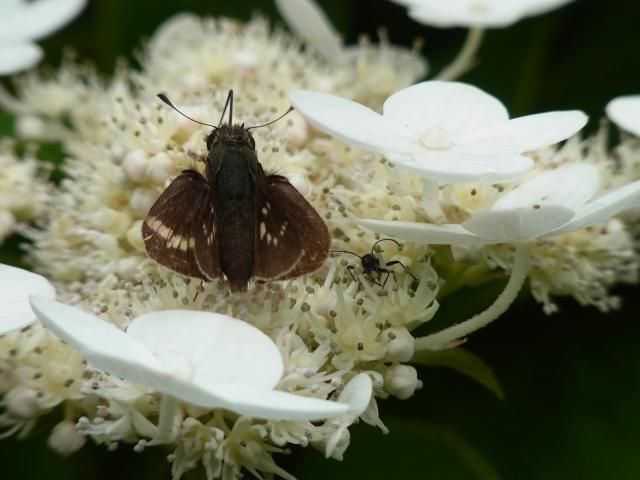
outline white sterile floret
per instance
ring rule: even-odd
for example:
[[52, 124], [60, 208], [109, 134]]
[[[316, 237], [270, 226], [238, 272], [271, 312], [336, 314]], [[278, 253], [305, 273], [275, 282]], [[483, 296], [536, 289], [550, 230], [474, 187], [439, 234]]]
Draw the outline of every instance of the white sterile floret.
[[55, 295], [55, 290], [53, 286], [47, 279], [40, 275], [18, 268], [7, 265], [0, 264], [0, 335], [22, 328], [38, 320], [30, 307], [28, 299], [30, 295], [38, 295], [53, 299]]
[[622, 129], [627, 131], [640, 138], [640, 95], [629, 95], [616, 98], [609, 102], [606, 108], [607, 116], [617, 125]]
[[18, 0], [3, 0], [0, 4], [0, 75], [11, 74], [32, 67], [42, 58], [43, 53], [41, 48], [33, 42], [47, 36], [61, 28], [77, 15], [85, 6], [87, 0], [38, 0], [34, 1]]
[[133, 320], [125, 333], [114, 326], [76, 308], [39, 297], [32, 297], [31, 304], [39, 319], [58, 336], [79, 350], [94, 367], [197, 406], [228, 409], [237, 413], [262, 418], [300, 420], [315, 420], [340, 415], [348, 409], [345, 405], [273, 390], [283, 374], [282, 358], [276, 346], [270, 338], [256, 328], [242, 321], [224, 315], [195, 311], [164, 311], [149, 313]]
[[578, 230], [600, 223], [640, 202], [640, 181], [631, 183], [593, 199], [600, 186], [600, 174], [595, 166], [584, 163], [577, 163], [562, 166], [554, 170], [544, 172], [521, 184], [501, 197], [485, 212], [474, 216], [460, 224], [448, 224], [438, 225], [414, 222], [392, 222], [369, 219], [360, 221], [361, 225], [372, 230], [409, 240], [433, 244], [466, 245], [516, 242], [539, 238], [546, 238]]
[[507, 27], [526, 17], [543, 14], [571, 2], [572, 0], [451, 0], [444, 1], [437, 0], [391, 0], [409, 7], [409, 16], [422, 23], [438, 27], [473, 27], [496, 28]]
[[472, 85], [454, 82], [428, 81], [411, 86], [395, 93], [385, 101], [382, 115], [364, 106], [349, 100], [326, 94], [308, 91], [294, 91], [289, 95], [293, 106], [317, 128], [355, 146], [384, 154], [400, 167], [422, 176], [446, 182], [469, 182], [496, 183], [517, 178], [533, 167], [533, 160], [521, 154], [560, 142], [580, 130], [587, 122], [587, 116], [581, 111], [552, 112], [522, 117], [510, 120], [506, 109], [500, 101]]

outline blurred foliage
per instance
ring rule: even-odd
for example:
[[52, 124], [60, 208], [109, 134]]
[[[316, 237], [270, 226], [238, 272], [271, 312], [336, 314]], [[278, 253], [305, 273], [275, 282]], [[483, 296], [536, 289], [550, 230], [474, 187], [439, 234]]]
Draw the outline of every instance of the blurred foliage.
[[[501, 321], [474, 335], [466, 347], [491, 366], [504, 392], [504, 402], [497, 399], [491, 392], [447, 368], [419, 367], [424, 386], [410, 401], [387, 400], [380, 403], [382, 417], [392, 431], [388, 436], [364, 424], [356, 427], [344, 462], [325, 460], [320, 453], [308, 449], [280, 459], [281, 463], [300, 479], [330, 478], [345, 479], [431, 478], [441, 480], [598, 480], [606, 478], [634, 480], [640, 477], [640, 356], [636, 353], [640, 332], [637, 314], [640, 304], [635, 287], [620, 290], [626, 301], [623, 310], [606, 315], [566, 300], [560, 313], [548, 318], [531, 299], [522, 300]], [[638, 93], [640, 73], [640, 4], [626, 0], [579, 0], [560, 11], [523, 21], [508, 29], [490, 31], [480, 53], [480, 65], [464, 78], [503, 99], [514, 115], [555, 109], [582, 108], [597, 120], [608, 100], [620, 94]], [[200, 14], [223, 15], [246, 19], [258, 10], [280, 22], [271, 0], [187, 0], [90, 0], [90, 6], [72, 26], [43, 41], [49, 63], [58, 63], [62, 47], [71, 46], [81, 59], [93, 61], [105, 74], [113, 70], [116, 57], [129, 57], [162, 21], [178, 11], [189, 10]], [[45, 448], [47, 430], [42, 426], [28, 440], [0, 442], [1, 479], [59, 480], [170, 479], [166, 453], [157, 448], [138, 455], [125, 445], [113, 453], [93, 444], [69, 459], [61, 459]], [[465, 31], [429, 29], [408, 19], [401, 7], [386, 0], [318, 0], [349, 44], [363, 32], [375, 38], [378, 26], [385, 26], [392, 42], [410, 45], [418, 36], [425, 40], [424, 50], [435, 73], [453, 57], [464, 41]], [[475, 290], [462, 290], [443, 299], [442, 318], [461, 319], [480, 310], [500, 287], [500, 283]], [[16, 263], [19, 239], [13, 238], [0, 252], [0, 261]], [[0, 111], [0, 133], [12, 131], [11, 119]], [[53, 145], [42, 153], [47, 159], [60, 156]]]

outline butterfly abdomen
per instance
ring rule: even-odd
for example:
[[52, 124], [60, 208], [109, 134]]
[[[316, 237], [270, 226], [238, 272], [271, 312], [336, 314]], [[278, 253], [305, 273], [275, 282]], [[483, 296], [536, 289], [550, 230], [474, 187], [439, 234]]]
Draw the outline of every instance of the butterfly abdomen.
[[253, 274], [256, 220], [255, 207], [255, 183], [246, 156], [253, 152], [242, 146], [230, 145], [225, 148], [214, 177], [214, 197], [216, 229], [218, 233], [220, 258], [220, 267], [227, 278], [233, 291], [245, 291], [248, 283]]

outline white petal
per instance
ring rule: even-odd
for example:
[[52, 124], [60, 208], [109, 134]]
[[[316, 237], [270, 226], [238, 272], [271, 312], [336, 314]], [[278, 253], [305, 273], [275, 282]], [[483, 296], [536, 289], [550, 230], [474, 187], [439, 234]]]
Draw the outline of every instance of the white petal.
[[224, 315], [209, 312], [180, 310], [165, 310], [146, 314], [134, 319], [127, 331], [127, 335], [135, 339], [160, 358], [169, 366], [174, 365], [191, 371], [191, 381], [206, 390], [215, 392], [218, 385], [236, 385], [267, 389], [273, 388], [281, 378], [284, 368], [281, 355], [275, 343], [265, 334], [255, 327], [243, 321]]
[[373, 385], [370, 376], [365, 373], [360, 373], [352, 378], [345, 386], [338, 398], [338, 402], [349, 405], [349, 414], [355, 417], [359, 417], [369, 406], [373, 393]]
[[590, 164], [580, 163], [567, 164], [555, 169], [542, 172], [518, 186], [498, 199], [491, 208], [491, 210], [502, 210], [518, 208], [530, 209], [536, 205], [543, 206], [555, 205], [564, 207], [576, 211], [584, 206], [596, 193], [600, 186], [600, 175], [596, 167]]
[[550, 236], [579, 230], [589, 226], [601, 223], [627, 209], [640, 206], [640, 181], [636, 181], [606, 194], [589, 203], [579, 210], [572, 220], [568, 223], [555, 231], [551, 232]]
[[386, 155], [399, 167], [415, 174], [435, 180], [452, 183], [501, 183], [515, 180], [533, 168], [535, 162], [530, 158], [518, 155], [486, 156], [461, 153], [453, 151], [443, 151], [434, 150], [416, 155]]
[[69, 23], [85, 6], [87, 0], [39, 0], [26, 3], [20, 8], [14, 9], [0, 17], [0, 40], [23, 39], [29, 39], [36, 40], [47, 36]]
[[268, 419], [297, 421], [308, 420], [320, 420], [343, 415], [349, 411], [349, 406], [343, 403], [318, 399], [274, 390], [264, 390], [223, 385], [216, 388], [216, 393], [223, 400], [222, 407], [243, 415]]
[[472, 245], [484, 243], [479, 237], [468, 231], [458, 224], [451, 224], [437, 225], [424, 223], [376, 220], [372, 219], [361, 219], [357, 222], [365, 228], [399, 238], [419, 243], [428, 244], [467, 245]]
[[317, 4], [311, 0], [276, 0], [276, 5], [290, 28], [310, 45], [319, 51], [327, 60], [334, 61], [338, 60], [343, 52], [342, 43], [337, 33], [333, 28], [327, 17]]
[[31, 296], [31, 305], [34, 312], [42, 323], [50, 329], [54, 334], [75, 348], [97, 369], [123, 378], [137, 384], [145, 385], [160, 391], [164, 391], [162, 378], [168, 376], [159, 360], [138, 341], [130, 337], [115, 326], [77, 308], [44, 298]]
[[24, 42], [26, 43], [4, 44], [0, 44], [0, 75], [8, 75], [22, 71], [30, 68], [37, 64], [41, 59], [43, 55], [43, 51], [37, 44]]
[[438, 27], [467, 27], [471, 26], [484, 27], [505, 27], [514, 23], [524, 16], [525, 12], [519, 0], [491, 0], [481, 2], [477, 0], [421, 0], [410, 3], [409, 16], [422, 23]]
[[367, 107], [343, 98], [321, 93], [306, 91], [295, 91], [290, 94], [290, 100], [295, 109], [317, 128], [349, 144], [376, 152], [392, 152], [411, 153], [423, 150], [411, 133], [399, 124], [383, 117]]
[[472, 131], [454, 138], [455, 149], [463, 152], [479, 154], [505, 154], [522, 153], [549, 146], [565, 140], [582, 129], [589, 119], [582, 111], [565, 111], [563, 112], [551, 112], [521, 117], [495, 125], [489, 126]]
[[575, 0], [525, 0], [526, 7], [525, 8], [527, 16], [541, 15], [555, 9], [562, 7], [567, 4]]
[[640, 95], [630, 95], [616, 98], [609, 103], [606, 108], [606, 112], [609, 118], [617, 125], [621, 128], [639, 137], [640, 137]]
[[504, 210], [489, 211], [475, 216], [461, 224], [464, 228], [484, 239], [486, 243], [507, 243], [527, 240], [541, 236], [568, 222], [574, 216], [574, 211], [561, 206], [543, 206], [538, 209], [530, 208], [520, 208]]
[[506, 108], [498, 99], [471, 85], [455, 82], [427, 81], [406, 88], [395, 93], [386, 100], [383, 107], [384, 117], [400, 123], [419, 136], [434, 126], [442, 128], [449, 134], [454, 135], [480, 128], [491, 124], [505, 121], [509, 118]]
[[55, 297], [55, 290], [52, 284], [44, 277], [26, 270], [6, 265], [0, 264], [0, 335], [22, 328], [36, 321], [36, 317], [29, 304], [29, 295], [37, 295], [52, 299]]

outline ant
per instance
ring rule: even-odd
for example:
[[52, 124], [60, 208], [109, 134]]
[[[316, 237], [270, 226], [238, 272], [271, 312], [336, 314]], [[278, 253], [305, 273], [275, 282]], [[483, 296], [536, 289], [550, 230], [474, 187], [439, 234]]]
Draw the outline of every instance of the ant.
[[[390, 267], [396, 265], [400, 265], [415, 281], [419, 281], [408, 269], [402, 262], [395, 260], [387, 262], [381, 266], [381, 259], [374, 253], [377, 245], [382, 242], [386, 241], [390, 241], [396, 244], [401, 249], [401, 245], [397, 241], [390, 238], [384, 238], [375, 242], [371, 248], [371, 252], [361, 256], [351, 251], [339, 250], [332, 250], [332, 253], [347, 253], [358, 257], [365, 276], [371, 281], [380, 287], [384, 287], [390, 275], [393, 275], [394, 280], [397, 281], [394, 271], [384, 267]], [[357, 265], [350, 264], [346, 267], [355, 283], [356, 280], [353, 271]], [[382, 274], [387, 274], [382, 282]], [[374, 278], [374, 274], [377, 274], [378, 278]]]

